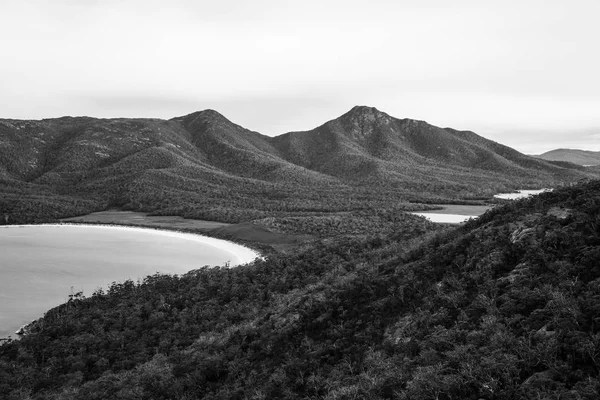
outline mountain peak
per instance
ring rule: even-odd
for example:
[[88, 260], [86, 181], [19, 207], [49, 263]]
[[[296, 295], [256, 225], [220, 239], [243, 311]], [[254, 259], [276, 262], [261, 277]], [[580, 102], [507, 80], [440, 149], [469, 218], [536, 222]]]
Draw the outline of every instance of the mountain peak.
[[396, 118], [374, 107], [356, 105], [345, 114], [338, 119], [352, 120], [350, 121], [363, 125], [367, 123], [389, 124], [392, 120], [401, 121], [410, 125], [428, 125], [426, 121], [407, 118], [401, 119]]
[[379, 120], [388, 120], [392, 118], [389, 115], [381, 111], [374, 107], [364, 106], [355, 106], [340, 118], [344, 119], [348, 119], [356, 121], [360, 121], [361, 123], [370, 122], [375, 122]]
[[224, 116], [218, 112], [212, 109], [204, 109], [206, 110], [197, 111], [186, 115], [173, 118], [171, 120], [187, 125], [208, 124], [231, 125], [235, 125]]
[[225, 118], [222, 114], [217, 111], [213, 109], [206, 109], [196, 113], [201, 114], [203, 115], [217, 117], [221, 118]]
[[204, 109], [206, 110], [202, 110], [198, 111], [185, 115], [173, 118], [174, 119], [186, 119], [202, 117], [202, 118], [215, 119], [227, 119], [224, 116], [215, 110], [211, 109]]
[[385, 113], [380, 111], [376, 108], [374, 107], [364, 106], [360, 105], [362, 106], [356, 105], [358, 106], [355, 106], [347, 113], [344, 115], [353, 116], [369, 116], [376, 117], [385, 116], [389, 117], [390, 116]]
[[334, 121], [342, 124], [350, 135], [357, 137], [362, 137], [369, 136], [377, 126], [388, 125], [393, 119], [392, 117], [374, 107], [362, 106], [355, 106], [349, 111]]
[[364, 105], [356, 105], [349, 111], [354, 112], [380, 112], [374, 107], [372, 107]]

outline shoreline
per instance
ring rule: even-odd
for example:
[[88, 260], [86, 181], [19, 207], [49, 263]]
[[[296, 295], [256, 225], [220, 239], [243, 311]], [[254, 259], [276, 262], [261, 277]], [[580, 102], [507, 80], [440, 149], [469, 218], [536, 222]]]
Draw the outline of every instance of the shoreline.
[[[0, 225], [0, 228], [11, 229], [16, 232], [20, 229], [35, 228], [60, 229], [61, 227], [90, 228], [109, 230], [110, 229], [132, 232], [136, 234], [151, 235], [173, 238], [193, 242], [227, 253], [230, 257], [231, 261], [226, 262], [224, 266], [214, 266], [221, 268], [225, 267], [230, 268], [247, 265], [257, 260], [264, 259], [263, 255], [256, 250], [229, 240], [212, 237], [196, 233], [160, 228], [97, 223], [68, 223], [50, 223], [28, 224]], [[18, 338], [27, 334], [28, 327], [40, 319], [48, 310], [40, 312], [41, 316], [19, 327], [14, 333]], [[194, 268], [176, 274], [183, 274], [191, 272], [196, 269]], [[53, 308], [63, 303], [57, 303]], [[9, 333], [8, 337], [12, 337]], [[26, 235], [25, 231], [22, 232]]]
[[264, 257], [261, 253], [247, 246], [242, 245], [229, 240], [217, 238], [201, 234], [176, 230], [150, 227], [113, 224], [98, 223], [51, 223], [31, 224], [9, 225], [0, 225], [0, 228], [16, 228], [39, 227], [53, 227], [58, 228], [62, 226], [81, 227], [89, 227], [101, 229], [104, 228], [130, 230], [137, 231], [143, 233], [153, 233], [182, 239], [184, 240], [193, 241], [230, 253], [238, 260], [234, 263], [229, 264], [230, 267], [244, 265]]
[[476, 218], [480, 215], [470, 215], [450, 214], [446, 213], [424, 212], [411, 212], [411, 214], [427, 218], [430, 221], [435, 223], [456, 224], [461, 224], [467, 221], [472, 218]]
[[[441, 209], [426, 211], [412, 211], [411, 214], [424, 217], [435, 223], [460, 224], [466, 222], [470, 219], [476, 219], [495, 206], [485, 205], [487, 206], [467, 205], [435, 204], [435, 206], [439, 206]], [[500, 200], [513, 201], [541, 194], [553, 190], [548, 188], [540, 189], [521, 189], [508, 193], [499, 193], [492, 196], [496, 200]]]
[[537, 195], [547, 192], [553, 191], [553, 188], [543, 188], [541, 189], [520, 189], [513, 192], [507, 193], [500, 193], [493, 195], [494, 199], [509, 200], [520, 200], [518, 199], [526, 198]]

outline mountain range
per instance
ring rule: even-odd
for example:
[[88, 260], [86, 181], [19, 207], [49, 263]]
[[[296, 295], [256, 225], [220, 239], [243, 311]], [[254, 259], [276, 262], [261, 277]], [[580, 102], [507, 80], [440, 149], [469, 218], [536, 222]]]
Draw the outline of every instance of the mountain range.
[[226, 221], [248, 220], [278, 212], [300, 212], [356, 209], [364, 206], [367, 199], [370, 207], [397, 202], [442, 202], [489, 197], [496, 192], [528, 187], [555, 187], [596, 175], [572, 163], [539, 160], [471, 132], [437, 127], [422, 121], [395, 118], [372, 107], [356, 106], [343, 115], [309, 131], [288, 133], [271, 137], [241, 127], [213, 110], [205, 110], [168, 120], [154, 119], [101, 119], [86, 117], [67, 117], [39, 120], [0, 120], [0, 192], [6, 200], [0, 204], [0, 212], [30, 214], [37, 218], [67, 216], [114, 207]]
[[578, 165], [587, 166], [595, 166], [600, 165], [600, 151], [591, 151], [575, 149], [556, 149], [544, 153], [540, 155], [536, 155], [533, 157], [550, 161], [559, 161], [570, 162]]

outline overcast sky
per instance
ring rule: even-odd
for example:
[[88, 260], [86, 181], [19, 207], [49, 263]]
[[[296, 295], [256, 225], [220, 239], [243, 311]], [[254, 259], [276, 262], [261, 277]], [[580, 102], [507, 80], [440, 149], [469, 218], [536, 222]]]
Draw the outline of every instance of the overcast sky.
[[297, 0], [209, 1], [175, 0], [154, 1], [100, 0], [0, 0], [0, 118], [34, 119], [72, 115], [169, 118], [208, 108], [216, 109], [235, 123], [271, 136], [294, 130], [309, 130], [348, 111], [354, 105], [371, 105], [395, 117], [421, 119], [438, 126], [469, 130], [527, 153], [537, 153], [559, 147], [600, 150], [600, 0], [568, 0], [419, 0], [319, 1]]

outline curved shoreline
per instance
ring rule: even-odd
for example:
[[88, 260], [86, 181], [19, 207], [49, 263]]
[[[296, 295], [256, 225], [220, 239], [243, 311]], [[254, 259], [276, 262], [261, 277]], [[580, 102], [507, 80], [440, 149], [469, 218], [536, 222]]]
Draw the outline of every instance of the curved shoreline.
[[2, 225], [0, 228], [15, 228], [38, 227], [59, 227], [63, 226], [78, 227], [106, 228], [138, 231], [142, 233], [153, 233], [197, 242], [232, 254], [238, 260], [229, 264], [230, 267], [247, 264], [263, 257], [261, 254], [255, 250], [232, 241], [189, 232], [184, 232], [176, 230], [162, 229], [147, 227], [113, 224], [67, 223], [50, 223], [47, 224]]
[[551, 188], [543, 188], [541, 189], [520, 189], [510, 193], [499, 193], [492, 196], [497, 199], [508, 200], [517, 200], [522, 198], [526, 198], [535, 195], [554, 190]]
[[[221, 267], [230, 267], [243, 266], [263, 257], [259, 252], [246, 246], [227, 240], [190, 232], [184, 232], [171, 229], [161, 229], [150, 227], [119, 225], [115, 224], [83, 223], [42, 223], [39, 224], [0, 225], [0, 228], [6, 228], [6, 233], [10, 236], [25, 237], [29, 236], [28, 229], [41, 228], [35, 232], [45, 231], [44, 235], [53, 236], [63, 236], [58, 229], [63, 228], [65, 233], [69, 232], [67, 237], [85, 236], [85, 232], [95, 237], [102, 230], [102, 235], [117, 236], [128, 234], [132, 237], [139, 237], [141, 242], [150, 240], [159, 244], [162, 239], [166, 243], [176, 242], [183, 240], [187, 242], [186, 247], [193, 246], [195, 242], [200, 249], [206, 249], [206, 253], [212, 253], [212, 249], [225, 255], [223, 259], [228, 260]], [[34, 313], [25, 313], [16, 316], [18, 321], [23, 316], [28, 320], [34, 317], [33, 321], [37, 320], [36, 315], [43, 315], [47, 310], [59, 305], [65, 301], [60, 295], [61, 299], [55, 296], [41, 307]], [[12, 327], [10, 323], [0, 329], [4, 334], [7, 329], [9, 337], [11, 331], [21, 335], [27, 333], [27, 327], [32, 322], [27, 322], [19, 328], [20, 324]], [[181, 270], [175, 270], [161, 273], [173, 275], [173, 274], [182, 275], [200, 268], [199, 266], [182, 266]], [[99, 287], [105, 287], [112, 280], [121, 281], [117, 275], [103, 283], [101, 279], [92, 285]], [[85, 228], [96, 228], [96, 234], [92, 231], [83, 232]], [[76, 284], [82, 287], [90, 284], [79, 282]], [[37, 298], [32, 304], [40, 303]], [[144, 276], [149, 274], [142, 273], [138, 276]], [[87, 287], [83, 290], [90, 291], [91, 289]], [[81, 227], [82, 233], [76, 230]], [[124, 276], [133, 272], [129, 271]], [[123, 231], [120, 235], [117, 231]], [[98, 249], [103, 247], [97, 245]]]
[[429, 220], [432, 222], [438, 223], [459, 224], [467, 221], [472, 218], [476, 218], [479, 216], [473, 215], [447, 214], [441, 213], [429, 212], [411, 212], [411, 214], [427, 218]]

